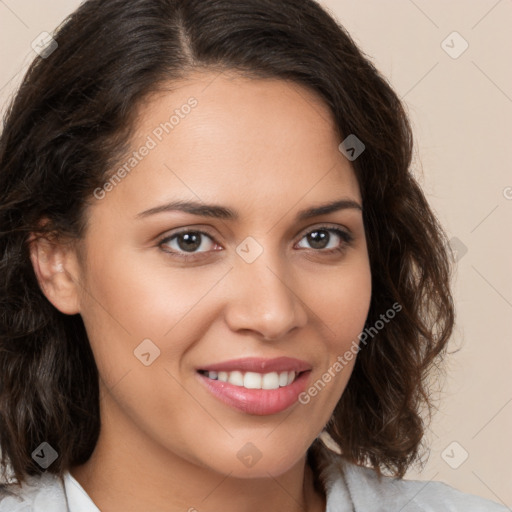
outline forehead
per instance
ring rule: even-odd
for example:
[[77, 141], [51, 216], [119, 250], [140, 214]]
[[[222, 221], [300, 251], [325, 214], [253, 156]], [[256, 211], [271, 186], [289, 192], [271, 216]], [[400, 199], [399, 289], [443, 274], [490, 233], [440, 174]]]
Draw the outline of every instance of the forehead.
[[341, 141], [330, 109], [315, 92], [293, 82], [275, 79], [256, 79], [225, 73], [204, 72], [189, 76], [186, 80], [169, 84], [140, 105], [130, 151], [117, 167], [127, 170], [105, 198], [109, 204], [119, 203], [132, 212], [153, 207], [158, 200], [191, 199], [228, 204], [241, 211], [261, 205], [259, 213], [266, 213], [270, 204], [274, 208], [289, 207], [308, 195], [308, 204], [348, 196], [354, 199], [360, 199], [357, 181], [349, 162], [337, 149]]

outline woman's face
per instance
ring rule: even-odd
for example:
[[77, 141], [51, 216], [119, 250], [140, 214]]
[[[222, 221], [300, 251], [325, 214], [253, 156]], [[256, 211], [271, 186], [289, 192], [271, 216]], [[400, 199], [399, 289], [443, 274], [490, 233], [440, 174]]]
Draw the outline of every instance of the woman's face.
[[[176, 458], [226, 474], [243, 477], [279, 475], [296, 464], [326, 424], [348, 381], [355, 360], [338, 359], [354, 346], [367, 318], [371, 293], [371, 280], [358, 183], [349, 161], [339, 151], [340, 140], [327, 106], [306, 88], [279, 80], [254, 80], [226, 74], [197, 73], [172, 91], [156, 95], [141, 108], [131, 153], [119, 165], [117, 175], [94, 194], [77, 278], [78, 302], [100, 374], [102, 433], [137, 460]], [[310, 217], [303, 212], [342, 200], [340, 208]], [[197, 204], [195, 213], [170, 205], [177, 202]]]

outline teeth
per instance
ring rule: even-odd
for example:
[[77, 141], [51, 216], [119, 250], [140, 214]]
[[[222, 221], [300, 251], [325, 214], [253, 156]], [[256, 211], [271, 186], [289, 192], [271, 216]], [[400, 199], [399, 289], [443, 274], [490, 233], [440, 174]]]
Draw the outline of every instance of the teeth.
[[262, 385], [262, 378], [261, 374], [256, 373], [252, 372], [246, 372], [243, 379], [243, 387], [247, 388], [248, 389], [261, 389]]
[[289, 385], [294, 381], [297, 374], [293, 371], [273, 372], [262, 374], [254, 372], [247, 372], [235, 371], [229, 372], [221, 371], [217, 372], [213, 371], [205, 371], [204, 375], [213, 380], [218, 380], [223, 382], [227, 382], [236, 386], [243, 387], [250, 389], [261, 389], [270, 390]]
[[271, 372], [273, 373], [264, 374], [262, 378], [262, 389], [278, 389], [279, 387], [279, 376], [277, 372]]
[[231, 371], [233, 372], [229, 372], [228, 382], [234, 385], [239, 386], [243, 386], [244, 384], [244, 378], [243, 374], [239, 371]]

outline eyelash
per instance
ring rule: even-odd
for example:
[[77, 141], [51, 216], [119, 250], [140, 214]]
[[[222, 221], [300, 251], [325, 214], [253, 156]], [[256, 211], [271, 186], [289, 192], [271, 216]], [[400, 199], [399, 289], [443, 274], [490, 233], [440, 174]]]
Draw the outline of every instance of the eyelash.
[[[349, 247], [350, 247], [354, 239], [353, 235], [348, 232], [336, 227], [324, 226], [319, 226], [305, 233], [299, 240], [300, 241], [309, 234], [318, 231], [323, 231], [334, 232], [343, 242], [337, 247], [333, 249], [311, 249], [312, 251], [327, 255], [342, 253]], [[162, 248], [163, 252], [186, 261], [195, 260], [198, 254], [206, 254], [211, 251], [203, 251], [203, 252], [187, 254], [179, 252], [166, 250], [161, 247], [165, 244], [168, 243], [179, 236], [185, 234], [191, 233], [204, 235], [216, 243], [213, 237], [208, 233], [200, 229], [185, 229], [164, 238], [158, 242], [158, 247]]]

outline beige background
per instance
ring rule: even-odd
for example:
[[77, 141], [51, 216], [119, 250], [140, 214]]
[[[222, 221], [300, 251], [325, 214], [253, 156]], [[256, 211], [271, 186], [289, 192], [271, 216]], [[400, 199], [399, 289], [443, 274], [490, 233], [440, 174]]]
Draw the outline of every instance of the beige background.
[[[322, 4], [330, 9], [369, 57], [389, 80], [408, 108], [416, 135], [417, 151], [414, 167], [433, 207], [459, 252], [454, 288], [458, 320], [451, 348], [462, 348], [449, 358], [449, 375], [446, 380], [439, 410], [434, 419], [428, 439], [431, 444], [430, 456], [423, 472], [410, 471], [406, 477], [443, 481], [461, 490], [499, 501], [512, 508], [512, 471], [509, 462], [512, 456], [510, 437], [512, 430], [512, 339], [512, 173], [511, 169], [512, 101], [512, 70], [510, 65], [512, 42], [512, 2], [508, 0], [445, 1], [441, 0], [323, 0]], [[80, 2], [76, 0], [0, 0], [0, 107], [3, 111], [27, 65], [35, 56], [30, 42], [43, 31], [51, 32]], [[456, 56], [463, 47], [463, 40], [451, 35], [455, 30], [469, 44], [468, 48], [455, 59], [442, 48]]]

